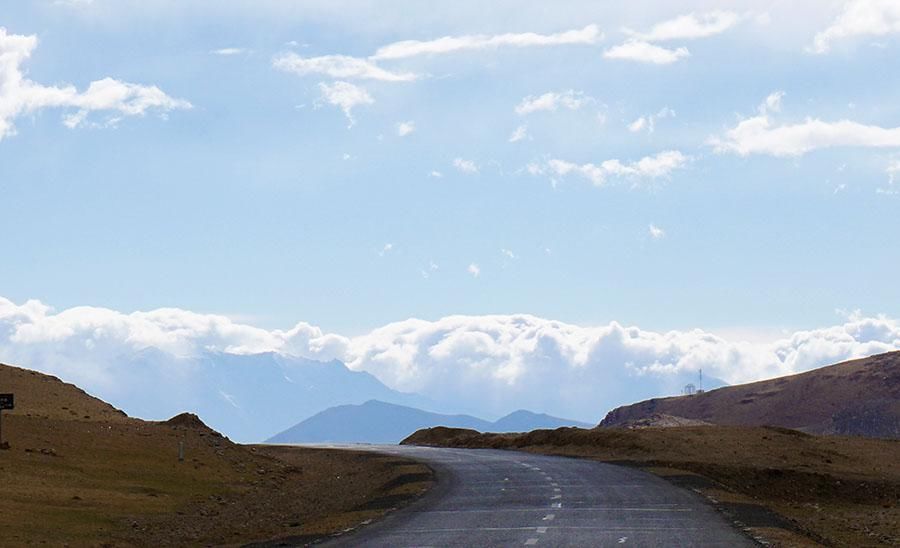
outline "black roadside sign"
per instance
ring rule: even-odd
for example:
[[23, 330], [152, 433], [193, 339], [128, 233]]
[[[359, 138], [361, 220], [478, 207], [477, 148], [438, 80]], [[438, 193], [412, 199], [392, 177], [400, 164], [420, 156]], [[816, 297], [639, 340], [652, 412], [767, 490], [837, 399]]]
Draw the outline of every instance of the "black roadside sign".
[[14, 394], [0, 394], [0, 410], [9, 410], [14, 409]]

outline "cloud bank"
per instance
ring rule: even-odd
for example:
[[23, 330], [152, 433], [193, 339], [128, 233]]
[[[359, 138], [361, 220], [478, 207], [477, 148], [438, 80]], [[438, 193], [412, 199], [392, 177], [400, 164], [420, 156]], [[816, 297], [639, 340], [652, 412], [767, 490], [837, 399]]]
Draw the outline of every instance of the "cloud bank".
[[704, 374], [731, 382], [743, 382], [804, 371], [814, 367], [900, 348], [900, 320], [851, 314], [840, 325], [792, 333], [773, 343], [730, 341], [701, 330], [656, 332], [612, 322], [602, 326], [579, 326], [527, 315], [451, 316], [432, 321], [413, 319], [393, 323], [354, 338], [333, 334], [303, 322], [288, 330], [267, 330], [235, 322], [225, 317], [170, 308], [127, 314], [103, 308], [78, 307], [56, 312], [37, 300], [18, 305], [0, 297], [0, 360], [59, 375], [101, 396], [130, 375], [120, 375], [119, 368], [136, 366], [133, 354], [152, 348], [181, 359], [211, 351], [244, 354], [272, 351], [293, 356], [322, 360], [340, 359], [353, 369], [370, 372], [393, 389], [421, 394], [439, 403], [498, 415], [523, 406], [593, 420], [613, 406], [631, 399], [677, 392], [687, 375], [689, 379], [702, 367]]

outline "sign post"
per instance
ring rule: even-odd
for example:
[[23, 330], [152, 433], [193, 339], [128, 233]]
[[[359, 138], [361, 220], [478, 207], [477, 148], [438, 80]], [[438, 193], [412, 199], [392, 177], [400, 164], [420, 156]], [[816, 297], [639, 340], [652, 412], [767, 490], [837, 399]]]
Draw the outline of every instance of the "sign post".
[[4, 449], [9, 446], [3, 442], [2, 431], [2, 410], [10, 410], [14, 409], [14, 394], [0, 394], [0, 449]]

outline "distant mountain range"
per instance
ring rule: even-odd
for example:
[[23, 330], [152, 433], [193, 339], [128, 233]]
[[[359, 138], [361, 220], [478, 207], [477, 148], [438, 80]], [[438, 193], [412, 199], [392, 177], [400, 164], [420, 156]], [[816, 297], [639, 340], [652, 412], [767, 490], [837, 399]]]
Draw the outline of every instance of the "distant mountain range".
[[670, 420], [680, 418], [697, 420], [723, 425], [758, 426], [767, 425], [791, 428], [814, 434], [832, 434], [892, 438], [900, 438], [900, 352], [892, 352], [820, 368], [805, 373], [752, 383], [722, 388], [691, 396], [652, 399], [614, 409], [601, 422], [601, 427], [632, 427], [652, 424], [661, 416]]
[[267, 443], [397, 443], [419, 429], [440, 426], [472, 429], [484, 432], [520, 432], [538, 429], [553, 429], [564, 426], [573, 426], [588, 428], [594, 425], [523, 410], [516, 411], [494, 422], [467, 415], [447, 415], [429, 412], [411, 407], [372, 400], [359, 405], [341, 405], [323, 411], [268, 439]]
[[362, 403], [372, 399], [421, 407], [433, 407], [425, 397], [393, 391], [367, 372], [352, 371], [340, 361], [322, 362], [271, 353], [244, 355], [208, 352], [198, 357], [182, 358], [154, 349], [149, 349], [124, 358], [119, 367], [109, 373], [116, 382], [104, 388], [98, 395], [130, 415], [150, 420], [163, 420], [185, 411], [196, 413], [213, 428], [239, 442], [258, 442], [286, 429], [298, 421], [335, 405]]

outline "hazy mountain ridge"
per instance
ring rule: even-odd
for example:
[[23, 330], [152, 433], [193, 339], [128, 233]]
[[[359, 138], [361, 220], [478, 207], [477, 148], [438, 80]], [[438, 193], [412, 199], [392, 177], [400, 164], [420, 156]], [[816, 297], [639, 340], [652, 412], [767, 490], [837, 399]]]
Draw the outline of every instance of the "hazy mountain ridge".
[[691, 396], [653, 399], [617, 408], [609, 412], [599, 426], [606, 427], [625, 427], [658, 414], [694, 419], [722, 425], [751, 426], [771, 425], [792, 428], [815, 434], [834, 434], [892, 438], [900, 438], [900, 352], [891, 352], [862, 359], [844, 362], [795, 375], [752, 383], [727, 387]]
[[486, 432], [513, 432], [567, 426], [590, 427], [585, 423], [539, 414], [524, 410], [519, 410], [492, 422], [468, 415], [444, 415], [410, 407], [373, 400], [360, 405], [346, 405], [334, 407], [321, 412], [270, 438], [268, 443], [397, 443], [419, 429], [440, 426], [471, 429]]
[[322, 410], [336, 405], [361, 403], [373, 399], [377, 399], [410, 405], [428, 406], [430, 402], [421, 396], [393, 391], [369, 373], [349, 370], [346, 365], [336, 360], [325, 362], [270, 353], [248, 355], [208, 352], [196, 357], [179, 357], [154, 349], [148, 349], [124, 358], [125, 366], [116, 368], [115, 372], [129, 377], [116, 377], [117, 383], [101, 392], [102, 397], [131, 415], [151, 420], [163, 420], [184, 411], [196, 412], [212, 427], [236, 440], [244, 442], [260, 441]]

